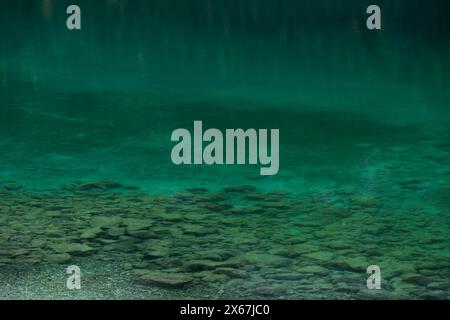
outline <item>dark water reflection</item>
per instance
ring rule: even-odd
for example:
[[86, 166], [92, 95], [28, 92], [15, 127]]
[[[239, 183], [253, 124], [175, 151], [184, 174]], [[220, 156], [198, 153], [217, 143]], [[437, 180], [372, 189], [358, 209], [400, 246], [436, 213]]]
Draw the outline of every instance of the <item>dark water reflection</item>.
[[450, 51], [447, 39], [449, 29], [445, 14], [449, 8], [448, 2], [435, 0], [427, 4], [420, 1], [379, 1], [383, 11], [383, 31], [369, 32], [365, 27], [367, 1], [162, 1], [81, 1], [84, 29], [80, 32], [68, 32], [65, 27], [65, 9], [69, 1], [41, 1], [2, 1], [0, 36], [4, 39], [0, 51], [0, 75], [5, 90], [15, 90], [12, 75], [30, 83], [38, 90], [49, 88], [53, 91], [108, 90], [126, 92], [143, 92], [157, 96], [203, 99], [229, 99], [277, 104], [289, 103], [296, 108], [322, 108], [355, 109], [376, 114], [383, 108], [386, 117], [397, 118], [400, 111], [405, 119], [412, 117], [410, 110], [414, 110], [415, 119], [448, 117], [445, 106], [449, 98]]

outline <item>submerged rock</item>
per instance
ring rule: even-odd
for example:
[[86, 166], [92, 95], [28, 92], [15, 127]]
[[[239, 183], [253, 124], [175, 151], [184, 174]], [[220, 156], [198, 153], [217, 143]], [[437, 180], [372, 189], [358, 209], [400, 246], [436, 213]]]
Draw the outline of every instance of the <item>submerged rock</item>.
[[102, 229], [99, 227], [92, 227], [94, 228], [90, 228], [83, 231], [80, 236], [80, 239], [87, 240], [93, 239], [97, 237], [102, 233]]
[[324, 261], [331, 261], [334, 256], [335, 255], [331, 252], [325, 251], [316, 251], [318, 252], [313, 252], [305, 254], [302, 256], [317, 260]]
[[193, 278], [189, 276], [181, 274], [164, 273], [154, 272], [144, 274], [137, 278], [136, 283], [141, 285], [152, 286], [157, 286], [165, 288], [175, 289], [177, 288], [181, 288], [192, 282]]
[[52, 249], [57, 253], [67, 253], [73, 255], [84, 256], [89, 255], [95, 252], [95, 249], [85, 244], [77, 243], [66, 243], [64, 244], [56, 244], [51, 246]]
[[208, 234], [211, 234], [216, 232], [215, 229], [197, 225], [193, 224], [184, 224], [182, 228], [184, 234], [189, 235], [195, 236], [199, 237], [204, 236]]
[[268, 195], [271, 196], [283, 197], [289, 195], [289, 193], [287, 191], [283, 190], [275, 190], [270, 192], [269, 191]]
[[427, 285], [427, 288], [431, 290], [443, 290], [445, 291], [450, 290], [450, 283], [448, 282], [432, 282]]
[[78, 190], [84, 191], [99, 190], [104, 190], [120, 188], [123, 186], [121, 184], [113, 181], [98, 181], [96, 182], [90, 182], [82, 184], [78, 186]]
[[261, 206], [265, 208], [270, 208], [282, 210], [284, 209], [288, 209], [291, 205], [290, 203], [281, 201], [271, 201], [266, 198], [264, 202], [261, 203]]
[[207, 203], [203, 205], [202, 206], [202, 207], [211, 211], [217, 212], [221, 212], [226, 210], [232, 208], [232, 205], [228, 203]]
[[224, 201], [228, 199], [228, 197], [226, 194], [219, 192], [217, 193], [208, 193], [199, 195], [195, 195], [192, 199], [193, 201], [198, 203], [207, 202], [211, 202], [216, 203], [222, 201]]
[[122, 221], [123, 221], [121, 217], [115, 216], [94, 216], [91, 220], [90, 225], [93, 227], [97, 227], [103, 229], [115, 228], [121, 225]]
[[414, 273], [411, 273], [407, 274], [402, 274], [400, 277], [401, 280], [407, 283], [415, 284], [417, 285], [421, 285], [425, 286], [429, 284], [430, 282], [427, 278], [419, 274]]
[[316, 252], [321, 250], [321, 248], [317, 246], [308, 244], [306, 243], [302, 243], [300, 244], [292, 245], [283, 252], [283, 255], [289, 257], [295, 257], [308, 253]]
[[125, 253], [131, 252], [135, 252], [137, 249], [137, 245], [131, 242], [115, 242], [117, 243], [112, 243], [104, 245], [101, 249], [106, 252], [108, 251], [127, 252]]
[[264, 287], [260, 287], [254, 290], [254, 293], [257, 295], [266, 296], [277, 297], [285, 295], [287, 291], [286, 289], [278, 287], [272, 287], [262, 286]]
[[299, 269], [297, 271], [301, 273], [307, 273], [319, 275], [324, 275], [329, 273], [329, 270], [320, 266], [307, 266]]
[[169, 255], [169, 249], [157, 249], [153, 250], [150, 250], [145, 252], [144, 254], [144, 258], [147, 259], [156, 259], [165, 257]]
[[255, 201], [260, 201], [264, 199], [265, 197], [265, 195], [261, 193], [251, 193], [249, 194], [248, 194], [244, 197], [248, 200]]
[[187, 192], [196, 193], [204, 193], [208, 192], [208, 189], [206, 188], [200, 187], [196, 187], [198, 188], [190, 188], [186, 190]]
[[130, 236], [140, 239], [145, 239], [152, 238], [154, 235], [151, 231], [147, 230], [139, 230], [127, 229], [127, 234]]
[[274, 273], [276, 274], [271, 274], [267, 275], [267, 278], [276, 280], [285, 281], [297, 281], [305, 279], [305, 276], [301, 274], [297, 273]]
[[152, 221], [150, 220], [145, 219], [127, 218], [128, 219], [124, 219], [123, 223], [126, 227], [126, 230], [128, 234], [134, 233], [135, 232], [144, 230], [150, 228], [152, 225]]
[[259, 206], [252, 206], [248, 207], [237, 207], [229, 210], [227, 211], [231, 214], [241, 215], [242, 213], [243, 215], [250, 214], [262, 214], [266, 212], [266, 209], [263, 208]]
[[251, 185], [240, 185], [236, 186], [232, 186], [226, 187], [224, 189], [225, 192], [234, 193], [245, 193], [253, 191], [257, 190], [256, 189], [256, 187]]
[[186, 271], [195, 272], [208, 270], [212, 270], [222, 265], [221, 264], [221, 263], [216, 261], [204, 260], [195, 260], [187, 262], [186, 262], [183, 267]]
[[435, 290], [437, 291], [432, 291], [426, 292], [421, 295], [420, 296], [421, 299], [434, 300], [448, 300], [448, 298], [446, 296], [448, 292], [440, 290]]
[[255, 253], [251, 252], [251, 253], [244, 254], [242, 257], [248, 264], [253, 265], [277, 267], [282, 267], [286, 265], [288, 259], [284, 258], [280, 256], [271, 254], [263, 253]]
[[376, 197], [372, 196], [356, 196], [352, 198], [353, 203], [358, 206], [362, 207], [371, 208], [376, 208], [380, 207], [381, 203], [380, 202]]
[[6, 184], [4, 188], [9, 191], [18, 191], [22, 189], [22, 186], [18, 184], [14, 184], [16, 183], [12, 184]]
[[336, 260], [333, 260], [329, 261], [329, 264], [336, 267], [353, 271], [360, 272], [364, 272], [370, 264], [368, 260], [366, 258], [362, 257], [343, 257], [345, 258], [340, 258]]
[[248, 276], [247, 272], [243, 270], [231, 268], [223, 267], [222, 267], [215, 269], [213, 272], [217, 274], [221, 274], [225, 275], [229, 277], [236, 278], [247, 278]]
[[107, 230], [107, 235], [114, 238], [119, 237], [125, 234], [125, 228], [119, 227], [114, 227]]

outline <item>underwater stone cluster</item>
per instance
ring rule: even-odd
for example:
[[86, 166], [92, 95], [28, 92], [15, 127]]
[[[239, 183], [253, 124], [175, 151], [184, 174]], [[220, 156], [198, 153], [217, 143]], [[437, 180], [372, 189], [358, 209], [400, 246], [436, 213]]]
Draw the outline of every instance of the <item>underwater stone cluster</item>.
[[[3, 188], [0, 192], [0, 267], [4, 270], [42, 264], [66, 266], [78, 262], [85, 257], [95, 261], [118, 260], [132, 275], [129, 286], [145, 286], [181, 291], [213, 287], [219, 292], [225, 286], [231, 286], [235, 292], [222, 293], [244, 298], [294, 298], [309, 297], [386, 298], [390, 299], [411, 298], [449, 299], [450, 284], [442, 280], [450, 277], [449, 259], [446, 253], [449, 236], [441, 226], [450, 224], [447, 218], [438, 216], [428, 219], [420, 206], [407, 209], [384, 203], [383, 199], [358, 193], [353, 190], [336, 190], [332, 197], [341, 197], [342, 207], [328, 200], [332, 195], [294, 195], [284, 191], [260, 192], [252, 185], [230, 186], [218, 192], [195, 188], [171, 195], [149, 195], [110, 180], [65, 186], [56, 193], [40, 194], [29, 193], [18, 186]], [[373, 264], [380, 265], [383, 273], [383, 290], [375, 292], [366, 289], [366, 268]]]

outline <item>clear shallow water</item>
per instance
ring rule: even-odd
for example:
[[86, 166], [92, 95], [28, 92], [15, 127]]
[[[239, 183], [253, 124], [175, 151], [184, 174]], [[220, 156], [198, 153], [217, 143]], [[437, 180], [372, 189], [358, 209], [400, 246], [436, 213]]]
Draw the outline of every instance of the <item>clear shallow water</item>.
[[[65, 28], [65, 1], [2, 1], [0, 64], [0, 184], [3, 188], [0, 226], [2, 230], [0, 263], [14, 272], [21, 268], [74, 263], [103, 265], [112, 255], [119, 271], [111, 279], [126, 273], [130, 281], [117, 281], [118, 290], [127, 285], [139, 291], [134, 298], [154, 298], [155, 292], [145, 294], [133, 280], [146, 271], [190, 276], [196, 280], [180, 291], [162, 291], [162, 297], [202, 297], [201, 291], [210, 288], [211, 299], [224, 290], [230, 297], [313, 298], [448, 298], [450, 178], [449, 75], [448, 25], [445, 21], [447, 2], [435, 1], [428, 6], [414, 1], [406, 11], [404, 2], [382, 3], [384, 30], [372, 34], [364, 28], [366, 2], [303, 1], [220, 2], [209, 4], [187, 0], [176, 6], [172, 3], [117, 1], [82, 2], [83, 31], [69, 33]], [[192, 128], [193, 120], [203, 120], [205, 126], [219, 128], [279, 128], [281, 133], [280, 174], [262, 179], [257, 166], [229, 167], [174, 167], [170, 160], [170, 133], [178, 127]], [[387, 274], [387, 290], [377, 296], [364, 291], [366, 267], [378, 263]], [[258, 189], [226, 193], [226, 199], [190, 194], [191, 201], [178, 202], [179, 192], [201, 187], [217, 193], [232, 185], [250, 185]], [[89, 239], [81, 236], [91, 228], [96, 216], [126, 219], [115, 224], [112, 236], [108, 225]], [[88, 245], [91, 249], [87, 258], [79, 259], [79, 252], [51, 247], [50, 242]], [[152, 235], [130, 234], [127, 218], [138, 218]], [[107, 180], [119, 182], [124, 188], [84, 188], [82, 183]], [[43, 241], [18, 252], [31, 238]], [[204, 230], [210, 228], [222, 230], [217, 238]], [[288, 194], [274, 199], [270, 192], [282, 190]], [[54, 296], [61, 288], [48, 287], [49, 296]], [[143, 195], [162, 196], [162, 204]], [[44, 234], [38, 229], [56, 228]], [[28, 221], [39, 221], [34, 229]], [[144, 225], [150, 219], [153, 227]]]

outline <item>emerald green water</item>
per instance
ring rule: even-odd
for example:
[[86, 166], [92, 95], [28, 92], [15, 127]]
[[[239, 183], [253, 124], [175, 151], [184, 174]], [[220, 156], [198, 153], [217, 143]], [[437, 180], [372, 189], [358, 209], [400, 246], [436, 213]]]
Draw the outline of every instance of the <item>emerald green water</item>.
[[[365, 26], [367, 1], [126, 1], [78, 1], [82, 11], [82, 31], [68, 31], [65, 26], [67, 1], [0, 1], [0, 220], [0, 283], [5, 286], [0, 298], [122, 298], [126, 299], [187, 298], [367, 298], [448, 299], [450, 270], [449, 210], [450, 206], [450, 49], [447, 1], [377, 1], [382, 10], [383, 30], [370, 32]], [[259, 166], [174, 166], [170, 160], [172, 130], [193, 127], [194, 120], [201, 120], [207, 128], [280, 128], [280, 173], [274, 177], [259, 177]], [[74, 293], [64, 289], [64, 279], [39, 291], [21, 275], [35, 272], [46, 279], [48, 273], [63, 278], [68, 264], [76, 264], [88, 273], [101, 274], [119, 295], [99, 287], [95, 276], [86, 280], [86, 289]], [[136, 284], [135, 278], [147, 272], [187, 276], [195, 279], [183, 288], [170, 289]], [[384, 290], [365, 290], [368, 265], [381, 265]], [[82, 236], [94, 226], [95, 216], [124, 219], [111, 226], [102, 225], [92, 238]], [[84, 244], [93, 250], [83, 253], [57, 248], [53, 244]], [[93, 181], [116, 181], [120, 188], [82, 187]], [[140, 219], [143, 229], [131, 231], [129, 218]], [[253, 186], [256, 190], [222, 191], [236, 185]], [[143, 225], [151, 219], [152, 227]]]

